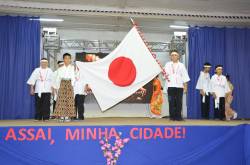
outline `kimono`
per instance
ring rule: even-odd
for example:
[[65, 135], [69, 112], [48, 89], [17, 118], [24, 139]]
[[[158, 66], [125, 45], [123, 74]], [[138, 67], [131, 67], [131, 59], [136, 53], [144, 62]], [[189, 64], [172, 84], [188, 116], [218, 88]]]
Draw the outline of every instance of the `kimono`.
[[153, 85], [153, 93], [150, 104], [150, 109], [152, 114], [157, 117], [161, 116], [162, 111], [163, 95], [161, 89], [161, 84], [160, 80], [156, 78], [155, 80], [154, 78]]

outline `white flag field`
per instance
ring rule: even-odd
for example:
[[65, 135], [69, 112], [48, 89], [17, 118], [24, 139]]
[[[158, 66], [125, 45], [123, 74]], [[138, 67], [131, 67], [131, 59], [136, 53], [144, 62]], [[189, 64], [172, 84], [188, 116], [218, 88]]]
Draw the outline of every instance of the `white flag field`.
[[77, 61], [76, 64], [79, 69], [80, 73], [85, 80], [89, 85], [102, 111], [106, 110], [117, 104], [131, 95], [150, 81], [161, 72], [161, 68], [154, 58], [142, 39], [137, 30], [134, 26], [117, 47], [112, 52], [102, 59], [94, 62], [81, 62]]

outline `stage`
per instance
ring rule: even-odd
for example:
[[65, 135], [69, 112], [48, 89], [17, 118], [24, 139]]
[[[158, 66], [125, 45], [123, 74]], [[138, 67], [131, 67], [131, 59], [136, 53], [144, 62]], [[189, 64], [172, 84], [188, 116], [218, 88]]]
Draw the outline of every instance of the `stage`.
[[[199, 165], [223, 164], [232, 165], [246, 165], [250, 163], [250, 121], [243, 120], [227, 121], [200, 120], [171, 121], [167, 119], [132, 118], [88, 118], [83, 121], [76, 121], [61, 123], [55, 120], [51, 120], [47, 122], [28, 120], [0, 120], [0, 160], [1, 164], [10, 165], [66, 165], [70, 164], [79, 165], [102, 165], [107, 164], [107, 157], [104, 157], [104, 153], [115, 158], [117, 165], [188, 165], [186, 164]], [[119, 150], [113, 148], [118, 144], [117, 137], [126, 141]], [[106, 145], [106, 138], [108, 140]], [[104, 147], [109, 147], [110, 149]]]

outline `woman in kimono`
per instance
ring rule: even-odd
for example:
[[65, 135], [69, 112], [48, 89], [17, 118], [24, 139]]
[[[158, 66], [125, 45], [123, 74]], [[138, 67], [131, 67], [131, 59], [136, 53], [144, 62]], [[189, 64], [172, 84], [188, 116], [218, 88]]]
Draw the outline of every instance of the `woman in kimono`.
[[150, 104], [150, 108], [152, 117], [158, 118], [161, 117], [162, 113], [162, 107], [163, 99], [163, 95], [161, 90], [162, 86], [161, 88], [161, 83], [159, 79], [158, 80], [158, 76], [156, 76], [153, 81], [153, 93]]
[[231, 104], [233, 100], [233, 89], [234, 89], [233, 85], [230, 80], [230, 76], [228, 75], [226, 75], [228, 86], [229, 84], [230, 91], [226, 97], [225, 106], [225, 112], [226, 120], [236, 119], [237, 117], [237, 113], [231, 108]]

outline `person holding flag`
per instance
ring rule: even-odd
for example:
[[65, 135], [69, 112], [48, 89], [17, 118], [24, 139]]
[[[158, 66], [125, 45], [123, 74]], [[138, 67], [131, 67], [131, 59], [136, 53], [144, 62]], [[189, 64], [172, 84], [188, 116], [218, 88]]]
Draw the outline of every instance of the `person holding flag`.
[[87, 95], [88, 89], [88, 84], [87, 84], [85, 79], [83, 75], [82, 76], [77, 66], [75, 66], [75, 81], [74, 88], [75, 104], [76, 116], [78, 116], [74, 118], [77, 120], [84, 120], [84, 106], [85, 96]]
[[187, 84], [190, 79], [187, 71], [185, 65], [180, 62], [179, 63], [180, 56], [178, 51], [176, 50], [172, 50], [171, 49], [170, 54], [171, 61], [166, 63], [165, 67], [165, 71], [168, 76], [168, 80], [166, 81], [165, 88], [166, 89], [168, 94], [169, 108], [170, 120], [175, 120], [179, 121], [183, 120], [182, 115], [182, 108], [183, 92], [187, 94]]

